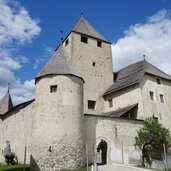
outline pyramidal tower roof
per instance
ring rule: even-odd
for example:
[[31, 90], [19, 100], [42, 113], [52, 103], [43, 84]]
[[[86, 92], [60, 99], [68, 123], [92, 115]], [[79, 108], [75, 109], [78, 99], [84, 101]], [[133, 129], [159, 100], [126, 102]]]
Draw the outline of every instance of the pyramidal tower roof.
[[5, 96], [4, 96], [0, 102], [0, 114], [4, 114], [5, 113], [14, 107], [13, 106], [12, 100], [10, 94], [10, 93], [8, 90]]
[[72, 31], [75, 32], [81, 33], [91, 37], [99, 39], [106, 42], [110, 43], [108, 40], [103, 37], [100, 33], [95, 30], [95, 28], [82, 17], [81, 17], [77, 24], [76, 25], [73, 29]]
[[36, 78], [36, 79], [44, 76], [51, 75], [73, 75], [82, 78], [79, 72], [73, 64], [72, 65], [71, 59], [65, 49], [61, 44], [56, 51], [54, 53], [48, 62], [41, 71]]

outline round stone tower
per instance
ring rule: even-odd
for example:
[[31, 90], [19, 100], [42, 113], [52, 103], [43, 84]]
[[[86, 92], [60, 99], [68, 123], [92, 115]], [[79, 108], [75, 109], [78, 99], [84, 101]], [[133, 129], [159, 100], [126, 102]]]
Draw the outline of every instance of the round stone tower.
[[52, 171], [56, 170], [72, 168], [76, 168], [84, 165], [85, 159], [84, 121], [83, 110], [83, 84], [84, 82], [79, 73], [76, 69], [72, 64], [70, 58], [65, 50], [61, 45], [55, 52], [52, 57], [39, 74], [36, 78], [36, 96], [35, 100], [36, 110], [35, 116], [33, 124], [32, 140], [31, 151], [31, 171]]

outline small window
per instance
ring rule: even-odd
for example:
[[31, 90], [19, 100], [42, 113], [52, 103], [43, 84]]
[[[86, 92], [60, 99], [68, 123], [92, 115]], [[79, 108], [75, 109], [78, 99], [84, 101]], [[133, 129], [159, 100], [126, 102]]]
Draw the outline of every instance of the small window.
[[156, 80], [157, 84], [161, 84], [161, 80], [158, 78], [156, 78]]
[[97, 64], [94, 62], [93, 61], [92, 66], [95, 66]]
[[67, 46], [69, 42], [68, 38], [65, 42], [65, 46]]
[[109, 108], [113, 107], [113, 100], [111, 99], [108, 100]]
[[50, 93], [55, 93], [57, 90], [57, 85], [54, 85], [50, 86]]
[[88, 100], [88, 109], [95, 109], [95, 107], [96, 101]]
[[164, 103], [164, 95], [160, 94], [160, 102], [163, 103]]
[[156, 121], [158, 121], [158, 117], [153, 115], [153, 119]]
[[84, 36], [81, 35], [81, 42], [86, 43], [88, 43], [88, 37]]
[[102, 42], [101, 41], [97, 41], [97, 46], [100, 47], [102, 46]]
[[149, 94], [150, 92], [150, 97], [151, 101], [154, 101], [154, 92], [150, 91]]

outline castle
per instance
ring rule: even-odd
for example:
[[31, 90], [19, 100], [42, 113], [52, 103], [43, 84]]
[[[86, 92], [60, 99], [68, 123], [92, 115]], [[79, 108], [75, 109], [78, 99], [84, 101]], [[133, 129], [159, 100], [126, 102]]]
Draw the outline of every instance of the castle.
[[[51, 171], [70, 168], [76, 168], [85, 165], [86, 161], [86, 145], [87, 147], [89, 163], [92, 163], [95, 157], [97, 162], [103, 164], [122, 163], [129, 165], [138, 164], [141, 160], [141, 154], [134, 146], [137, 130], [142, 127], [143, 119], [153, 116], [166, 127], [171, 130], [171, 77], [146, 61], [145, 59], [124, 68], [117, 72], [113, 72], [112, 65], [111, 43], [98, 33], [82, 16], [76, 25], [57, 48], [48, 62], [39, 73], [35, 79], [36, 90], [35, 99], [26, 102], [13, 107], [9, 90], [0, 102], [0, 147], [1, 151], [5, 146], [5, 142], [9, 139], [12, 150], [17, 156], [20, 163], [23, 163], [24, 151], [26, 146], [26, 161], [31, 164], [31, 171]], [[5, 161], [1, 155], [0, 162]]]

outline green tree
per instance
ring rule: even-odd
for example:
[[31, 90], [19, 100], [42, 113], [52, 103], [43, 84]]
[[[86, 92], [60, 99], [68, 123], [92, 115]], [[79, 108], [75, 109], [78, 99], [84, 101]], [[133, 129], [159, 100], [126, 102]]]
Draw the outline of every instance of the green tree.
[[160, 159], [162, 158], [163, 150], [163, 144], [167, 145], [166, 146], [166, 150], [168, 150], [170, 145], [170, 136], [169, 129], [166, 128], [162, 126], [163, 125], [159, 123], [158, 120], [153, 117], [149, 117], [151, 118], [148, 118], [144, 121], [143, 126], [138, 132], [137, 136], [135, 138], [135, 146], [136, 146], [141, 149], [142, 153], [142, 164], [144, 167], [145, 159], [147, 163], [151, 164], [151, 159]]

